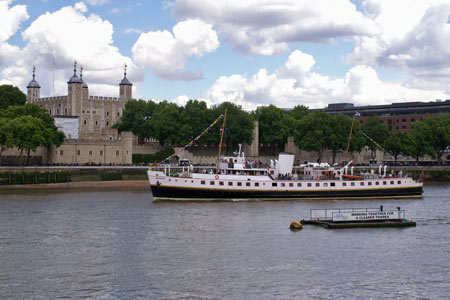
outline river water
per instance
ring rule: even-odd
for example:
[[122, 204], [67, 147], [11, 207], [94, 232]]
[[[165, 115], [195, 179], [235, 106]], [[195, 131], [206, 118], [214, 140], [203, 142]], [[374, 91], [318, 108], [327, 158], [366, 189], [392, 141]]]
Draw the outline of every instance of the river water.
[[[449, 299], [450, 292], [450, 185], [427, 184], [423, 199], [383, 200], [209, 202], [152, 202], [150, 190], [112, 190], [108, 191], [57, 189], [18, 191], [0, 191], [0, 299], [289, 299]], [[293, 220], [308, 219], [311, 208], [346, 208], [377, 207], [394, 208], [398, 206], [406, 210], [406, 217], [417, 222], [417, 227], [328, 230], [320, 227], [308, 226], [297, 232], [289, 231], [289, 225]]]

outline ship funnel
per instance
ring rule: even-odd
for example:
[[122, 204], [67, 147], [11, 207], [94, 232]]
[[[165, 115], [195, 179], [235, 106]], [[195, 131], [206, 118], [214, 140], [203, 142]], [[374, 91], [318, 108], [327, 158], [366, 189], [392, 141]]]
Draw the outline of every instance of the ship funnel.
[[241, 154], [241, 152], [242, 144], [238, 144], [239, 148], [238, 155], [239, 158]]

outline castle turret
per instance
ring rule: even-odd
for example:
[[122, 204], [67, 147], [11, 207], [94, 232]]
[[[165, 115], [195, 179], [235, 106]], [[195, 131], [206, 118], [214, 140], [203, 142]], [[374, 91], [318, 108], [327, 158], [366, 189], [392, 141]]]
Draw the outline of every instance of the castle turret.
[[74, 73], [67, 83], [68, 83], [68, 110], [69, 110], [68, 114], [72, 116], [80, 116], [81, 110], [81, 98], [82, 86], [82, 82], [78, 76], [76, 74], [76, 67], [77, 63], [75, 60], [74, 65]]
[[32, 79], [27, 86], [27, 90], [28, 94], [27, 97], [27, 101], [31, 103], [36, 102], [39, 100], [40, 96], [40, 86], [36, 80], [35, 79], [35, 71], [36, 69], [34, 65], [33, 70], [33, 72]]
[[120, 83], [119, 85], [120, 91], [120, 98], [126, 102], [128, 100], [132, 98], [132, 84], [126, 77], [126, 72], [127, 66], [125, 63], [124, 70], [124, 77]]
[[80, 70], [80, 80], [82, 83], [82, 100], [87, 101], [87, 100], [89, 96], [89, 91], [87, 83], [83, 80], [83, 76], [82, 71], [83, 73], [83, 67], [81, 67]]

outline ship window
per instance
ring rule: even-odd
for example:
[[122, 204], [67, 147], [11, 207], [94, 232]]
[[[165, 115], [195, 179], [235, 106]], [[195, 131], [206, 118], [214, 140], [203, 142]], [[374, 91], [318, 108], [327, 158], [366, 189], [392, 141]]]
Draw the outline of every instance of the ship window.
[[300, 187], [302, 186], [301, 183], [297, 183], [297, 186]]
[[324, 183], [323, 185], [324, 187], [328, 187], [328, 183]]
[[220, 180], [219, 185], [223, 186], [225, 184], [223, 183], [225, 182], [221, 181]]
[[215, 184], [214, 181], [210, 181], [210, 185], [214, 185]]
[[394, 182], [395, 181], [390, 181], [390, 185], [391, 183], [393, 186]]
[[237, 186], [242, 186], [242, 182], [237, 182]]
[[205, 185], [205, 181], [202, 180], [201, 183], [203, 185]]
[[399, 181], [397, 181], [398, 184], [402, 184], [401, 183], [400, 179]]
[[229, 187], [230, 186], [233, 186], [233, 182], [228, 182]]
[[275, 187], [277, 186], [277, 183], [272, 183], [272, 186]]
[[375, 185], [379, 185], [379, 182], [377, 181], [376, 180]]
[[285, 187], [285, 183], [281, 183], [281, 187]]
[[320, 187], [320, 183], [316, 183], [315, 185], [316, 187]]
[[348, 185], [344, 182], [343, 184], [342, 182], [342, 186], [346, 186]]
[[364, 186], [364, 182], [360, 182], [360, 186]]
[[255, 182], [255, 186], [258, 187], [259, 185], [259, 183], [257, 182]]
[[250, 182], [248, 182], [247, 181], [246, 186], [250, 186]]
[[310, 187], [313, 185], [310, 183], [308, 183], [307, 186]]
[[336, 183], [332, 182], [331, 181], [330, 186], [334, 187], [336, 185], [334, 184]]
[[355, 183], [353, 182], [351, 182], [351, 186], [355, 186]]
[[368, 185], [371, 186], [372, 184], [372, 182], [368, 182]]
[[386, 185], [388, 183], [385, 181], [383, 181], [383, 185]]
[[292, 187], [293, 187], [293, 183], [289, 183], [289, 186]]

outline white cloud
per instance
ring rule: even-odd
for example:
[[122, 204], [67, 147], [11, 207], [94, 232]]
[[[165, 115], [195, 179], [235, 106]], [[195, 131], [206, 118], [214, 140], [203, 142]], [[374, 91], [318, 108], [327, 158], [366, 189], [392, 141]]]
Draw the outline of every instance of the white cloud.
[[418, 78], [426, 85], [439, 83], [442, 88], [448, 85], [448, 77], [450, 73], [450, 50], [448, 46], [450, 39], [450, 24], [448, 24], [450, 12], [450, 0], [422, 0], [418, 1], [402, 0], [391, 1], [387, 0], [366, 0], [364, 5], [367, 15], [375, 21], [380, 29], [379, 33], [371, 36], [355, 37], [355, 49], [347, 58], [350, 63], [363, 64], [378, 64], [407, 70], [413, 76], [416, 83]]
[[7, 42], [11, 36], [15, 34], [19, 28], [21, 23], [29, 18], [25, 5], [16, 5], [10, 8], [9, 6], [12, 2], [12, 0], [7, 1], [3, 0], [0, 3], [0, 66], [3, 65], [4, 61], [9, 61], [17, 57], [20, 51], [18, 47], [11, 45]]
[[124, 33], [129, 34], [133, 33], [138, 34], [140, 34], [144, 32], [140, 29], [134, 28], [128, 28], [124, 30]]
[[332, 79], [312, 71], [315, 61], [311, 55], [296, 50], [292, 52], [284, 66], [280, 67], [276, 73], [270, 74], [265, 69], [261, 69], [255, 74], [249, 78], [242, 75], [221, 76], [207, 92], [207, 97], [214, 105], [224, 101], [230, 101], [240, 105], [247, 109], [254, 109], [258, 106], [263, 105], [273, 104], [279, 107], [293, 107], [297, 105], [303, 105], [313, 108], [322, 108], [333, 102], [351, 102], [357, 105], [389, 104], [394, 102], [417, 101], [427, 101], [448, 96], [440, 90], [431, 89], [427, 90], [412, 88], [397, 82], [384, 82], [379, 79], [375, 70], [371, 67], [363, 65], [359, 65], [350, 69], [343, 78]]
[[84, 0], [88, 3], [93, 6], [99, 6], [104, 4], [110, 1], [108, 0]]
[[192, 18], [199, 18], [217, 28], [225, 42], [230, 43], [235, 50], [246, 53], [256, 53], [264, 55], [272, 55], [288, 49], [288, 43], [297, 41], [310, 42], [331, 43], [336, 37], [353, 36], [363, 36], [375, 34], [378, 29], [373, 21], [365, 16], [348, 0], [307, 0], [303, 1], [293, 0], [240, 0], [218, 1], [188, 0], [177, 0], [173, 5], [173, 13], [175, 17], [181, 20]]
[[188, 20], [179, 23], [173, 27], [173, 34], [166, 30], [153, 32], [142, 33], [132, 48], [133, 57], [134, 61], [143, 66], [147, 66], [151, 67], [154, 74], [165, 79], [191, 80], [200, 79], [202, 75], [199, 70], [194, 72], [184, 69], [191, 57], [200, 57], [204, 54], [216, 50], [219, 45], [218, 36], [211, 26], [199, 20]]
[[[2, 72], [3, 81], [9, 81], [24, 89], [31, 78], [32, 65], [37, 65], [37, 80], [41, 86], [41, 95], [47, 96], [52, 94], [52, 86], [53, 74], [55, 79], [55, 93], [61, 95], [67, 92], [67, 82], [73, 72], [73, 61], [78, 60], [78, 66], [82, 65], [85, 69], [83, 78], [88, 84], [92, 95], [118, 96], [118, 84], [123, 76], [123, 66], [125, 62], [128, 66], [128, 77], [131, 82], [139, 84], [143, 77], [143, 71], [136, 67], [130, 58], [122, 55], [112, 42], [113, 26], [107, 21], [94, 14], [86, 15], [87, 7], [81, 1], [73, 6], [64, 7], [54, 12], [48, 12], [38, 17], [26, 30], [21, 33], [26, 44], [23, 49], [15, 49], [21, 53], [14, 60], [10, 59], [9, 64]], [[53, 59], [56, 63], [53, 68]]]

